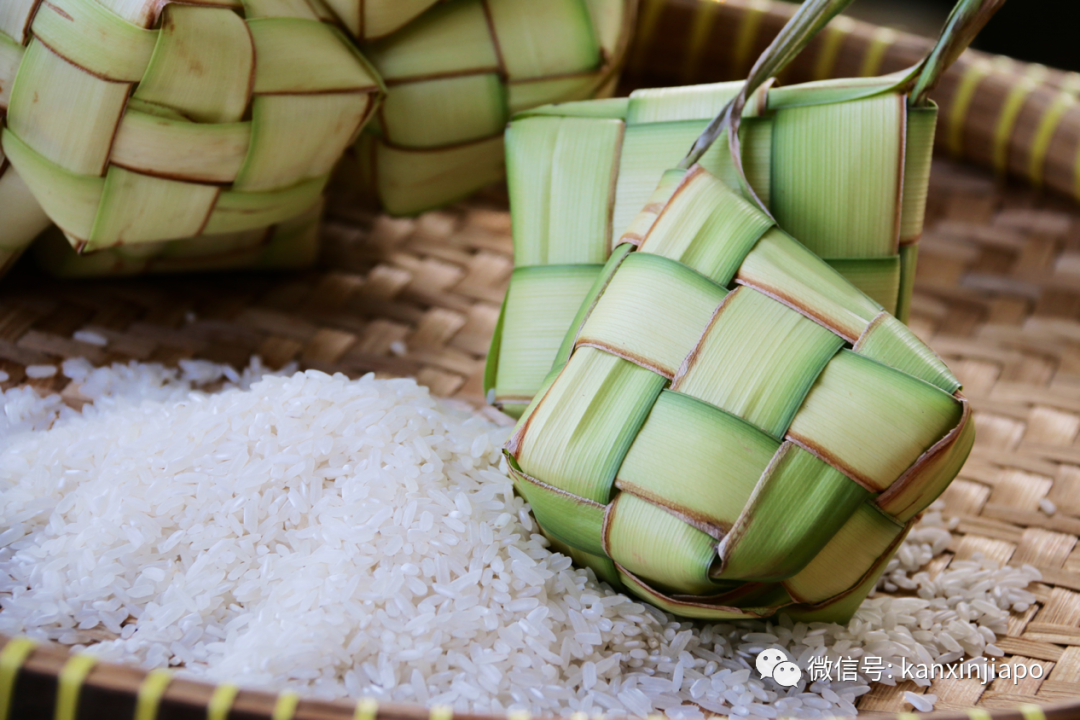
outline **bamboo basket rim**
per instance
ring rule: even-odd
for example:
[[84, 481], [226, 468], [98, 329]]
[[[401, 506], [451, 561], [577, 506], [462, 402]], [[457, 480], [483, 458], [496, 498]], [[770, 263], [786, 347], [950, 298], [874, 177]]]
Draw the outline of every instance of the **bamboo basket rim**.
[[[333, 203], [327, 233], [354, 255], [331, 250], [324, 261], [333, 271], [304, 280], [312, 285], [342, 293], [349, 273], [364, 273], [396, 287], [394, 292], [381, 294], [378, 286], [367, 295], [363, 309], [377, 323], [386, 318], [422, 325], [430, 314], [415, 307], [452, 309], [470, 318], [439, 337], [469, 332], [467, 339], [419, 347], [417, 356], [381, 359], [375, 351], [339, 352], [325, 349], [341, 339], [320, 328], [292, 338], [295, 353], [306, 367], [417, 375], [439, 393], [482, 402], [474, 365], [482, 360], [493, 315], [476, 308], [498, 303], [512, 264], [503, 255], [509, 243], [501, 245], [492, 238], [508, 231], [508, 221], [498, 212], [506, 198], [496, 194], [458, 211], [437, 212], [413, 222], [376, 218], [345, 203]], [[994, 172], [1080, 200], [1080, 76], [969, 51], [946, 76], [935, 97], [942, 107], [938, 148], [943, 154], [966, 160]], [[629, 63], [629, 81], [644, 86], [725, 80], [739, 77], [792, 11], [790, 5], [769, 0], [642, 0], [634, 52]], [[227, 717], [229, 704], [237, 715], [267, 718], [393, 720], [492, 720], [498, 716], [408, 705], [320, 701], [301, 698], [289, 714], [279, 708], [280, 694], [240, 689], [220, 716], [206, 713], [221, 686], [179, 678], [156, 688], [165, 717]], [[41, 694], [29, 699], [36, 713], [66, 720], [77, 717], [78, 703], [53, 712], [58, 684], [77, 695], [80, 689], [133, 709], [148, 674], [133, 667], [102, 662], [89, 668], [59, 645], [42, 643], [18, 663], [18, 684], [30, 679]], [[802, 58], [784, 82], [804, 81], [834, 74], [877, 74], [912, 65], [930, 44], [926, 39], [846, 19]], [[34, 327], [37, 320], [50, 315], [18, 293], [38, 291], [0, 289], [0, 316], [12, 309], [33, 317], [0, 338], [0, 368], [16, 368], [57, 357], [72, 357], [88, 349], [77, 343], [59, 345]], [[1080, 686], [1075, 699], [1044, 705], [1021, 705], [1013, 709], [944, 710], [927, 714], [868, 711], [866, 717], [937, 718], [944, 720], [1061, 720], [1080, 716]], [[453, 289], [455, 299], [437, 301], [417, 288], [396, 296], [402, 285], [385, 267], [389, 257], [421, 279], [440, 277], [439, 261], [468, 267], [453, 283], [438, 286]], [[170, 362], [183, 355], [159, 356], [136, 347], [140, 334], [157, 342], [161, 337], [138, 323], [119, 353], [125, 357]], [[467, 217], [477, 221], [461, 245], [438, 247], [437, 238], [450, 217]], [[408, 222], [419, 238], [410, 256], [402, 257], [395, 246]], [[246, 337], [225, 360], [274, 348]], [[963, 292], [934, 287], [935, 297], [962, 304], [971, 300]], [[489, 264], [488, 281], [469, 274], [473, 262]], [[93, 283], [73, 283], [67, 292], [93, 294]], [[51, 319], [54, 335], [75, 321]], [[1072, 345], [1071, 363], [1080, 369], [1080, 347]], [[292, 297], [286, 291], [278, 304], [283, 317]], [[0, 659], [13, 639], [0, 635]], [[147, 292], [134, 285], [123, 290], [129, 295]], [[354, 314], [357, 309], [344, 303], [337, 309]], [[510, 713], [512, 720], [527, 720], [528, 714]], [[1021, 295], [1029, 290], [1019, 286], [1008, 288]], [[50, 380], [27, 383], [48, 388]], [[4, 387], [23, 382], [21, 374]], [[1069, 455], [1062, 462], [1080, 463]]]

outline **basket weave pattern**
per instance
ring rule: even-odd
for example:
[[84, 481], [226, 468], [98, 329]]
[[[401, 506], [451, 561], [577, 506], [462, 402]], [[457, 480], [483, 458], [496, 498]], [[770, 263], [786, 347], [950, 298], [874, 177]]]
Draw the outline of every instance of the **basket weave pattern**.
[[[319, 4], [249, 5], [126, 3], [113, 12], [95, 0], [59, 0], [39, 5], [20, 0], [14, 5], [25, 8], [27, 46], [12, 90], [3, 140], [4, 152], [50, 216], [76, 245], [89, 249], [262, 228], [295, 217], [317, 204], [332, 167], [366, 121], [381, 89], [376, 77]], [[73, 96], [83, 112], [68, 113]]]
[[[414, 214], [463, 197], [504, 177], [503, 129], [514, 113], [546, 103], [583, 99], [612, 92], [629, 43], [637, 0], [551, 0], [540, 4], [529, 0], [461, 0], [434, 8], [398, 32], [364, 47], [389, 87], [386, 100], [378, 112], [379, 123], [362, 137], [337, 174], [341, 181], [362, 188], [370, 177], [381, 203], [393, 214]], [[447, 112], [453, 102], [468, 106], [466, 114]], [[543, 50], [557, 36], [556, 52]]]

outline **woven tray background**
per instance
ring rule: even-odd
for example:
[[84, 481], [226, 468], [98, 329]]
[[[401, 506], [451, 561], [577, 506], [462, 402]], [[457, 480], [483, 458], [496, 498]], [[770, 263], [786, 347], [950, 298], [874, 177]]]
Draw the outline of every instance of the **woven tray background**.
[[[944, 711], [983, 707], [1004, 720], [1021, 717], [1009, 709], [1024, 701], [1061, 706], [1051, 717], [1080, 717], [1080, 340], [1080, 208], [1062, 197], [1041, 195], [1023, 185], [995, 183], [991, 173], [942, 160], [936, 161], [910, 325], [942, 355], [961, 379], [977, 413], [978, 439], [972, 457], [945, 495], [946, 515], [961, 518], [952, 547], [933, 563], [933, 571], [978, 552], [1006, 563], [1035, 565], [1045, 579], [1034, 587], [1038, 603], [1010, 620], [1008, 636], [997, 643], [1016, 662], [1042, 664], [1044, 677], [1020, 681], [937, 680], [930, 689]], [[461, 205], [412, 219], [389, 219], [336, 198], [323, 231], [324, 251], [320, 266], [309, 272], [276, 275], [232, 274], [62, 283], [42, 277], [26, 260], [0, 286], [0, 368], [10, 375], [5, 388], [24, 383], [63, 394], [74, 405], [83, 400], [61, 375], [30, 381], [23, 368], [82, 356], [97, 364], [133, 359], [174, 364], [184, 358], [203, 358], [243, 366], [254, 353], [275, 368], [290, 362], [327, 371], [415, 376], [439, 394], [481, 402], [483, 362], [512, 263], [505, 193], [496, 187]], [[1050, 74], [1048, 84], [1031, 81], [1031, 70], [1016, 65], [984, 82], [1003, 83], [1006, 92], [1029, 81], [1017, 130], [1007, 138], [1014, 173], [1031, 168], [1030, 127], [1038, 128], [1057, 99], [1071, 93], [1069, 76]], [[99, 717], [118, 717], [108, 698], [131, 697], [142, 673], [101, 666], [90, 674], [81, 707], [97, 709]], [[16, 700], [33, 690], [34, 705], [47, 718], [63, 653], [47, 647], [32, 655], [16, 688]], [[1049, 167], [1074, 168], [1080, 117], [1067, 102], [1045, 152]], [[716, 79], [730, 73], [727, 65], [701, 54], [694, 65], [680, 60], [663, 77], [637, 75], [642, 85]], [[731, 0], [719, 7], [740, 22], [758, 12], [762, 44], [784, 14], [767, 3]], [[924, 691], [907, 682], [894, 688], [879, 686], [858, 703], [863, 711], [893, 713], [905, 710], [903, 691]], [[989, 164], [978, 140], [994, 118], [959, 116], [962, 145], [953, 149]], [[838, 65], [849, 70], [877, 46], [864, 35], [880, 32], [857, 25]], [[241, 691], [233, 717], [270, 717], [273, 696]], [[162, 718], [172, 702], [208, 702], [210, 689], [177, 681], [165, 696]], [[677, 22], [683, 13], [703, 12], [692, 0], [653, 3], [656, 23]], [[297, 718], [351, 718], [348, 707], [302, 701]], [[106, 348], [75, 341], [72, 332], [90, 329], [110, 339]], [[949, 103], [959, 80], [954, 76], [942, 86], [944, 124], [950, 123]], [[882, 58], [922, 42], [891, 35]], [[380, 717], [420, 718], [428, 713], [418, 708], [380, 712]], [[1061, 172], [1046, 175], [1050, 185], [1070, 190], [1072, 178]], [[1040, 498], [1050, 499], [1059, 509], [1053, 516], [1039, 511]], [[658, 24], [656, 36], [670, 42], [672, 30]], [[992, 86], [975, 95], [992, 103]]]

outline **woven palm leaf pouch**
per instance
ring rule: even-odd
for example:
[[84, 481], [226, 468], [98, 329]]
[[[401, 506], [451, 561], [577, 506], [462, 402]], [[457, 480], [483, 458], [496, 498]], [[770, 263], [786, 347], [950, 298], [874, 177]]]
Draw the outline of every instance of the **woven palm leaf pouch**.
[[[680, 168], [668, 172], [609, 259], [582, 304], [548, 377], [511, 436], [505, 451], [516, 485], [553, 545], [594, 570], [598, 576], [664, 609], [685, 617], [719, 619], [765, 617], [781, 611], [804, 620], [847, 620], [872, 587], [919, 514], [956, 476], [975, 438], [970, 409], [949, 369], [896, 318], [778, 226], [749, 190], [740, 194], [697, 161], [728, 126], [735, 169], [739, 171], [738, 122], [748, 97], [804, 39], [847, 3], [811, 0], [803, 5], [752, 71], [747, 84], [704, 133]], [[963, 0], [953, 13], [941, 42], [927, 61], [906, 75], [913, 101], [920, 104], [943, 66], [962, 49], [999, 3]]]
[[[375, 120], [343, 162], [335, 180], [353, 196], [374, 195], [390, 214], [410, 215], [448, 204], [504, 177], [504, 128], [513, 114], [542, 104], [611, 95], [628, 46], [637, 0], [454, 0], [436, 5], [398, 31], [361, 47], [387, 83], [388, 95]], [[356, 23], [356, 0], [331, 0], [347, 27], [358, 33], [365, 32]], [[365, 11], [378, 3], [366, 0]]]
[[371, 116], [384, 90], [377, 75], [335, 23], [333, 14], [318, 1], [258, 0], [171, 3], [121, 0], [6, 0], [0, 14], [4, 34], [20, 40], [18, 67], [9, 97], [2, 146], [5, 156], [50, 219], [81, 252], [202, 236], [225, 236], [225, 243], [245, 242], [236, 236], [307, 216], [320, 205], [322, 191], [337, 160]]
[[[629, 98], [549, 105], [517, 115], [506, 133], [515, 268], [488, 359], [485, 387], [490, 401], [512, 416], [519, 416], [546, 376], [571, 319], [623, 234], [640, 241], [640, 233], [629, 227], [667, 170], [675, 165], [716, 114], [741, 90], [741, 82], [635, 91]], [[896, 317], [907, 321], [927, 196], [937, 114], [936, 105], [911, 103], [911, 87], [893, 76], [832, 80], [775, 88], [766, 83], [748, 100], [740, 127], [741, 164], [748, 184], [778, 224]], [[726, 142], [716, 142], [699, 160], [701, 166], [736, 190], [742, 186]]]

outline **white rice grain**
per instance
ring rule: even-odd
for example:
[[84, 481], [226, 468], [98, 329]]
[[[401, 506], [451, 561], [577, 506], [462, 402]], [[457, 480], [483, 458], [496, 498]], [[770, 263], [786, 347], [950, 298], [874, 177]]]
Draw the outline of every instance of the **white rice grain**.
[[[847, 626], [789, 621], [692, 624], [614, 592], [560, 554], [551, 552], [499, 464], [506, 429], [431, 396], [410, 380], [349, 379], [315, 372], [269, 377], [257, 362], [244, 371], [193, 360], [175, 370], [135, 363], [102, 368], [71, 359], [62, 368], [90, 401], [80, 413], [27, 387], [3, 392], [0, 438], [0, 633], [26, 634], [88, 649], [103, 658], [153, 667], [172, 665], [188, 676], [327, 698], [366, 696], [491, 713], [518, 707], [535, 713], [610, 712], [702, 719], [705, 712], [770, 718], [848, 715], [873, 678], [831, 679], [784, 689], [751, 670], [762, 647], [781, 647], [805, 669], [812, 658], [877, 656], [895, 664], [994, 655], [1010, 611], [1035, 602], [1026, 586], [1039, 575], [1033, 568], [1001, 568], [979, 556], [955, 562], [933, 578], [922, 568], [953, 541], [945, 520], [931, 511], [888, 566], [879, 586], [911, 590], [917, 597], [871, 597]], [[915, 709], [931, 710], [936, 697], [905, 694]]]

